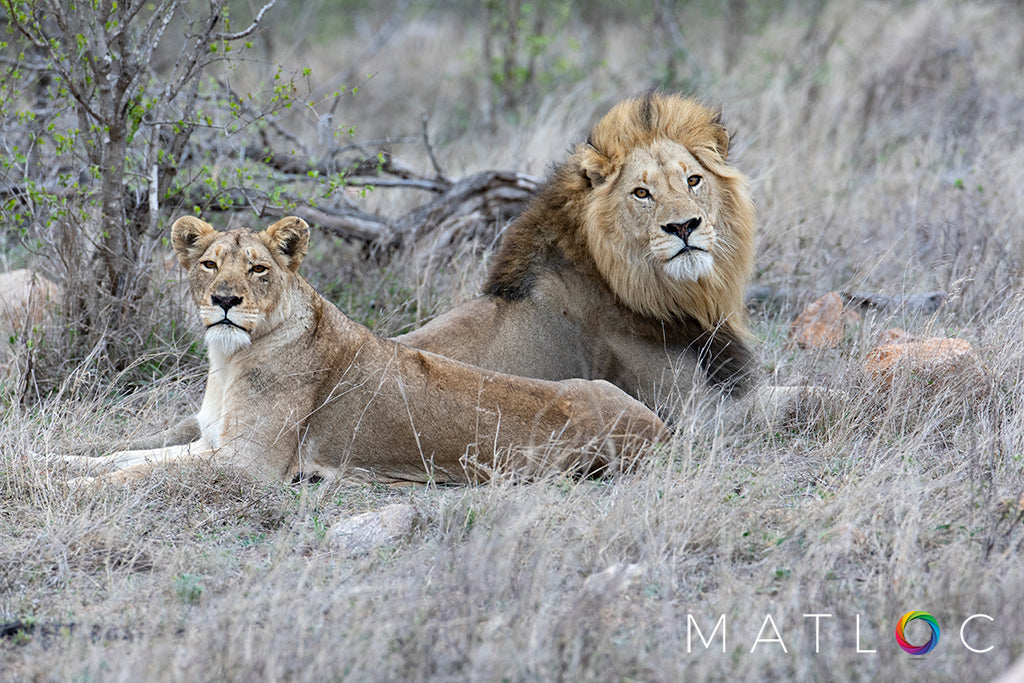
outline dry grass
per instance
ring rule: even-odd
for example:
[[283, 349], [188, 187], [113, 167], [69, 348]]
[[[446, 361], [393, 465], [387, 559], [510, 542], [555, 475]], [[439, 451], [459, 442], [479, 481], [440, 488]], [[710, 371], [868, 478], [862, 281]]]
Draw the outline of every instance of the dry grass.
[[[905, 294], [944, 288], [954, 293], [949, 306], [931, 318], [869, 316], [839, 349], [814, 353], [785, 348], [786, 325], [796, 311], [784, 306], [754, 312], [765, 368], [780, 383], [814, 381], [845, 392], [815, 421], [731, 434], [683, 417], [671, 449], [631, 476], [604, 482], [563, 480], [448, 489], [262, 485], [211, 472], [173, 471], [127, 490], [72, 492], [46, 457], [141, 429], [158, 428], [195, 409], [202, 382], [184, 348], [166, 347], [164, 379], [127, 397], [120, 383], [71, 368], [61, 390], [26, 406], [4, 397], [0, 449], [0, 623], [22, 621], [27, 628], [0, 638], [0, 678], [7, 680], [816, 680], [988, 680], [1024, 651], [1024, 525], [1019, 500], [1024, 488], [1024, 311], [1020, 300], [1024, 214], [1024, 18], [1019, 8], [997, 3], [857, 3], [835, 0], [809, 24], [797, 5], [750, 25], [731, 69], [721, 44], [730, 29], [724, 18], [687, 9], [684, 23], [707, 99], [722, 102], [739, 137], [735, 162], [752, 176], [762, 224], [757, 281], [822, 292], [840, 288]], [[441, 12], [411, 20], [364, 70], [379, 73], [346, 103], [345, 120], [368, 136], [414, 134], [427, 109], [449, 173], [504, 166], [539, 173], [611, 102], [649, 86], [658, 56], [644, 25], [574, 26], [579, 42], [607, 59], [583, 82], [539, 97], [531, 115], [484, 135], [475, 116], [481, 78], [469, 53], [478, 44], [458, 18]], [[473, 294], [483, 272], [480, 258], [461, 258], [446, 269], [423, 270], [421, 253], [378, 267], [359, 263], [345, 247], [319, 239], [305, 271], [345, 309], [385, 334]], [[911, 376], [887, 393], [864, 377], [860, 364], [883, 329], [895, 323], [920, 334], [955, 334], [978, 345], [985, 375], [952, 386], [922, 385]], [[324, 532], [336, 520], [392, 502], [411, 502], [423, 515], [414, 538], [354, 559], [333, 553]], [[938, 648], [921, 659], [905, 655], [892, 637], [896, 620], [911, 609], [931, 612], [943, 630]], [[352, 39], [334, 47], [305, 45], [315, 73], [329, 73], [361, 49]], [[727, 618], [727, 645], [687, 647], [687, 615], [707, 634], [721, 615]], [[617, 564], [635, 564], [635, 578], [596, 592], [586, 578]], [[975, 655], [960, 645], [960, 623], [977, 612], [995, 619], [967, 627], [968, 642], [993, 651]], [[365, 201], [372, 207], [393, 207], [416, 200], [378, 191]], [[785, 643], [754, 644], [769, 613]], [[826, 613], [817, 654], [811, 613]]]

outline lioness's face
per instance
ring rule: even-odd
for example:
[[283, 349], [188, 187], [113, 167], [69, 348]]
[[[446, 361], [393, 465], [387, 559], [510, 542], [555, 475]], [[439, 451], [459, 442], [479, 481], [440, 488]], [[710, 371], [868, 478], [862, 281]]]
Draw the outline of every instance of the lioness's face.
[[187, 217], [176, 222], [172, 229], [174, 248], [182, 265], [187, 268], [192, 297], [198, 309], [200, 322], [206, 329], [206, 340], [210, 349], [228, 357], [276, 327], [286, 315], [287, 292], [294, 287], [295, 272], [305, 252], [308, 241], [308, 226], [298, 218], [283, 219], [263, 232], [254, 233], [245, 228], [220, 233], [198, 219]]
[[648, 146], [637, 147], [629, 153], [618, 177], [613, 182], [609, 199], [620, 206], [618, 228], [636, 251], [643, 254], [673, 280], [695, 280], [713, 272], [720, 235], [718, 229], [718, 194], [717, 181], [684, 146], [671, 140], [661, 139]]

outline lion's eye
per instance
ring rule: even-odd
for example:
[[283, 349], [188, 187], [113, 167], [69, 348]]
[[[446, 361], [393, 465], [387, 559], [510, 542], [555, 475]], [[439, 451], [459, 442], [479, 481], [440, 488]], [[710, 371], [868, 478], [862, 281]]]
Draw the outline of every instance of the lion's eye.
[[651, 193], [647, 188], [641, 187], [637, 187], [632, 191], [633, 196], [639, 199], [646, 199], [651, 197]]
[[200, 265], [204, 268], [208, 270], [216, 270], [217, 266], [216, 262], [211, 260], [205, 260], [207, 261], [202, 261]]
[[266, 266], [261, 264], [257, 264], [252, 267], [252, 272], [256, 274], [261, 274], [268, 271], [270, 269]]
[[701, 183], [702, 179], [701, 175], [692, 175], [687, 178], [687, 183], [691, 188], [696, 187]]

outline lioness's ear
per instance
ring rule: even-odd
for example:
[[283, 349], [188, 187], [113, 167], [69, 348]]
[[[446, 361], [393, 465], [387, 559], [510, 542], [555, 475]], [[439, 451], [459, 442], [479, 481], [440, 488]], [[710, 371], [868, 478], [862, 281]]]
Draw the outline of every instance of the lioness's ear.
[[265, 238], [268, 247], [277, 256], [284, 266], [293, 272], [297, 271], [308, 249], [309, 237], [309, 228], [306, 222], [297, 217], [290, 216], [281, 219], [266, 229]]
[[209, 238], [216, 234], [216, 230], [209, 224], [194, 216], [184, 216], [175, 221], [171, 229], [172, 247], [180, 263], [185, 270], [190, 270], [192, 266], [202, 255], [209, 243]]

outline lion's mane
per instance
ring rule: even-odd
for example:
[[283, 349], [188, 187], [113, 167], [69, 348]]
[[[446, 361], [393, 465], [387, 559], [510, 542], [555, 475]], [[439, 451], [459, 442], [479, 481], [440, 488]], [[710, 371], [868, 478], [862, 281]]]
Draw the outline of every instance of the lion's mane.
[[[727, 163], [729, 136], [719, 112], [680, 96], [652, 93], [619, 103], [594, 127], [587, 142], [578, 144], [566, 161], [554, 166], [545, 184], [523, 214], [509, 226], [491, 266], [484, 292], [510, 300], [526, 297], [544, 265], [567, 259], [578, 269], [603, 281], [623, 305], [641, 316], [664, 321], [679, 321], [692, 318], [708, 329], [727, 325], [736, 335], [746, 335], [744, 296], [753, 266], [756, 217], [745, 176]], [[673, 280], [647, 260], [616, 248], [612, 217], [592, 206], [603, 201], [603, 192], [610, 183], [594, 184], [593, 175], [612, 177], [620, 169], [628, 152], [639, 145], [648, 145], [661, 136], [683, 144], [719, 182], [721, 210], [718, 228], [721, 238], [713, 273], [694, 281]]]

